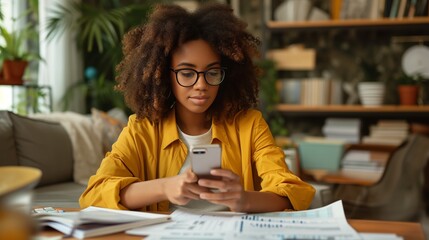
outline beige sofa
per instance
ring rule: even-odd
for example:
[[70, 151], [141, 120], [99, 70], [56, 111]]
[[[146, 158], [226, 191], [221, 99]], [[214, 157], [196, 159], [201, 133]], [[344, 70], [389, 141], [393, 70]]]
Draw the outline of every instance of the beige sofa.
[[75, 182], [73, 178], [73, 153], [72, 144], [68, 134], [61, 124], [47, 121], [38, 120], [18, 115], [8, 111], [0, 111], [0, 166], [26, 166], [38, 168], [42, 171], [42, 177], [34, 192], [33, 203], [34, 206], [73, 207], [79, 207], [78, 203], [78, 199], [86, 186]]
[[44, 114], [36, 114], [29, 117], [21, 116], [8, 111], [0, 111], [0, 166], [25, 166], [39, 168], [42, 172], [42, 177], [34, 191], [33, 206], [70, 207], [74, 208], [79, 207], [78, 200], [83, 191], [90, 176], [96, 172], [105, 153], [110, 150], [111, 146], [116, 140], [122, 129], [126, 125], [127, 117], [121, 110], [113, 109], [107, 113], [93, 108], [91, 114], [86, 115], [70, 112], [60, 112]]

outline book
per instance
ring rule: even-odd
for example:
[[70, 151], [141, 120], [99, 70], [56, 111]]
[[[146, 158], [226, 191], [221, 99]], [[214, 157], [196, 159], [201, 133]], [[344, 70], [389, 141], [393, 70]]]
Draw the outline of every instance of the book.
[[392, 8], [393, 0], [385, 0], [385, 4], [383, 13], [383, 17], [388, 18], [390, 16], [391, 8]]
[[411, 0], [408, 14], [408, 16], [407, 14], [408, 18], [413, 18], [415, 15], [417, 0]]
[[403, 18], [404, 16], [406, 6], [407, 0], [400, 0], [400, 3], [397, 16], [399, 18]]
[[410, 7], [411, 3], [411, 0], [407, 0], [406, 3], [406, 4], [403, 16], [404, 18], [407, 17], [408, 17]]
[[123, 210], [118, 210], [96, 207], [91, 206], [80, 211], [72, 212], [63, 212], [35, 213], [33, 216], [40, 227], [51, 227], [69, 236], [81, 239], [86, 238], [110, 234], [123, 231], [130, 229], [169, 221], [171, 217], [168, 215], [133, 211]]
[[383, 18], [384, 16], [385, 0], [379, 0], [378, 5], [378, 14], [379, 18]]
[[405, 140], [405, 138], [380, 137], [364, 136], [362, 140], [362, 143], [368, 144], [387, 145], [398, 146], [402, 144]]
[[331, 0], [330, 7], [331, 15], [331, 19], [340, 19], [341, 11], [342, 0]]
[[368, 9], [368, 14], [369, 12], [368, 18], [371, 19], [375, 19], [380, 18], [381, 14], [379, 10], [379, 0], [372, 0], [368, 2], [367, 1]]
[[403, 120], [379, 120], [377, 123], [378, 126], [389, 127], [400, 127], [405, 128], [407, 129], [409, 125], [407, 121]]
[[398, 10], [400, 2], [399, 0], [393, 0], [390, 11], [389, 17], [392, 18], [396, 18], [398, 13]]
[[348, 151], [347, 151], [342, 160], [342, 169], [352, 170], [361, 171], [359, 170], [370, 171], [383, 171], [386, 164], [389, 158], [390, 154], [384, 151], [364, 150], [357, 150], [353, 149]]
[[322, 128], [322, 132], [325, 137], [329, 139], [337, 139], [342, 140], [346, 143], [356, 143], [360, 142], [360, 135], [361, 127], [360, 119], [352, 118], [327, 118], [323, 127]]
[[329, 140], [338, 140], [343, 142], [346, 144], [355, 144], [360, 142], [360, 136], [358, 135], [352, 135], [338, 134], [334, 134], [328, 133], [330, 134], [325, 134], [325, 138]]
[[427, 0], [419, 0], [417, 3], [416, 7], [415, 16], [427, 16], [427, 10], [426, 12], [427, 8]]

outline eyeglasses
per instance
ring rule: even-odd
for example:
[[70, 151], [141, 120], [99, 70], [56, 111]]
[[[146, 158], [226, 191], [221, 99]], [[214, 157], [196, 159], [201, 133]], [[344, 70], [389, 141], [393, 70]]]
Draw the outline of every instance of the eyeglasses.
[[199, 78], [199, 74], [202, 73], [204, 74], [204, 78], [207, 84], [214, 86], [220, 85], [223, 80], [224, 80], [226, 68], [212, 68], [205, 71], [203, 71], [199, 72], [193, 69], [189, 68], [185, 68], [181, 69], [177, 69], [179, 70], [170, 69], [175, 73], [176, 77], [176, 82], [183, 87], [190, 87], [194, 85], [195, 85]]

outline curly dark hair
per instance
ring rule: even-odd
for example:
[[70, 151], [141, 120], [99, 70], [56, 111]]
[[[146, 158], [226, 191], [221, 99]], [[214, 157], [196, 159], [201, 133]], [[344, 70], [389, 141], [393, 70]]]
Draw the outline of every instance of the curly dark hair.
[[124, 93], [126, 104], [136, 113], [138, 120], [146, 117], [153, 121], [157, 121], [166, 116], [175, 100], [171, 90], [170, 71], [171, 55], [174, 50], [188, 41], [200, 39], [207, 41], [220, 56], [222, 66], [227, 68], [226, 76], [219, 89], [218, 95], [209, 110], [214, 118], [222, 116], [231, 117], [241, 110], [246, 110], [257, 106], [259, 89], [257, 77], [259, 71], [251, 59], [258, 55], [259, 40], [246, 31], [247, 24], [236, 17], [228, 5], [211, 3], [202, 6], [197, 10], [191, 13], [177, 5], [157, 5], [149, 18], [147, 23], [131, 30], [123, 38], [123, 50], [124, 56], [121, 62], [116, 67], [118, 74], [116, 80], [118, 84], [117, 88]]

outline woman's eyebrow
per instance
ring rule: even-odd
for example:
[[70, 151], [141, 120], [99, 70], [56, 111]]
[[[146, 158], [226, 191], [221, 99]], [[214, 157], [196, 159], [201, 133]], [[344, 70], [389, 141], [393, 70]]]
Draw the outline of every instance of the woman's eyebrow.
[[220, 62], [218, 61], [211, 63], [206, 66], [207, 68], [215, 65], [220, 65]]
[[193, 64], [189, 63], [181, 63], [176, 66], [178, 67], [182, 66], [189, 67], [195, 67], [193, 68], [197, 67]]
[[[183, 62], [185, 63], [181, 63], [176, 66], [177, 67], [183, 66], [186, 67], [191, 67], [196, 68], [196, 65], [194, 64]], [[220, 62], [218, 61], [211, 63], [206, 66], [206, 68], [212, 67], [212, 66], [216, 65], [220, 65]]]

